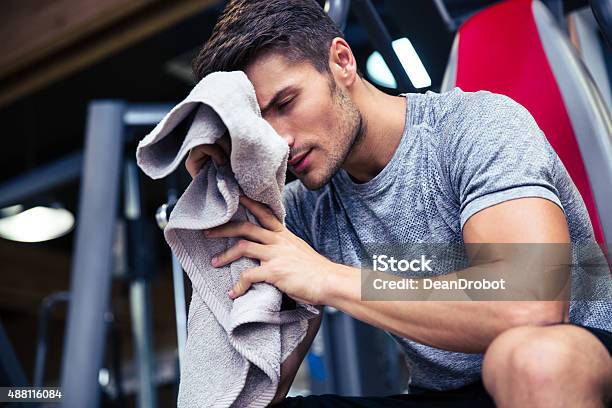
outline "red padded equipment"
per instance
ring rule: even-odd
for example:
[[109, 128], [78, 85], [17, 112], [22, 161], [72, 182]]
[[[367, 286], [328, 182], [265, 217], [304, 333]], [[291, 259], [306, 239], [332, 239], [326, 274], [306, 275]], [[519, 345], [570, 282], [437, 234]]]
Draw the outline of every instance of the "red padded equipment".
[[486, 90], [508, 96], [529, 110], [564, 164], [583, 198], [591, 220], [597, 242], [604, 243], [604, 236], [588, 177], [573, 129], [557, 83], [542, 45], [531, 8], [532, 0], [507, 0], [490, 7], [476, 14], [463, 24], [458, 33], [459, 37], [455, 85], [466, 91]]

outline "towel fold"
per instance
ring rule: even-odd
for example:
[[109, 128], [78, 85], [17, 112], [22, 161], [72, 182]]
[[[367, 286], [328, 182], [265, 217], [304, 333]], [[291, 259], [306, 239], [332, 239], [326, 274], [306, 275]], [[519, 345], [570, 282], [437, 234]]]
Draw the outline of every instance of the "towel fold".
[[178, 407], [256, 407], [268, 405], [274, 396], [280, 379], [280, 365], [305, 336], [308, 325], [307, 320], [318, 315], [318, 310], [312, 306], [298, 303], [293, 310], [281, 310], [282, 292], [267, 283], [255, 283], [248, 292], [232, 301], [227, 294], [243, 270], [257, 266], [259, 262], [249, 258], [242, 258], [220, 268], [213, 268], [210, 261], [214, 255], [234, 245], [238, 238], [205, 238], [201, 230], [234, 221], [248, 220], [258, 225], [256, 218], [238, 202], [241, 193], [268, 206], [284, 225], [285, 213], [282, 200], [289, 149], [288, 145], [261, 116], [253, 86], [242, 71], [212, 73], [201, 80], [184, 100], [174, 107], [151, 132], [139, 143], [136, 154], [138, 164], [147, 175], [155, 179], [165, 177], [179, 166], [190, 149], [201, 144], [212, 144], [227, 132], [231, 141], [230, 159], [226, 165], [218, 166], [211, 160], [207, 162], [176, 203], [164, 232], [165, 238], [194, 285], [188, 316], [188, 335], [184, 358], [182, 362]]

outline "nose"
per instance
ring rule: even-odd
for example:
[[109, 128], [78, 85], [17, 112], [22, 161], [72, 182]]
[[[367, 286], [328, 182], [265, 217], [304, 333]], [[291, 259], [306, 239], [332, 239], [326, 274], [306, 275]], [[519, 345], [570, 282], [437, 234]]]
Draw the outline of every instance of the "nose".
[[291, 135], [286, 133], [282, 134], [279, 133], [280, 135], [286, 142], [289, 146], [290, 147], [292, 147], [294, 143], [294, 139]]
[[277, 134], [281, 136], [284, 141], [291, 147], [294, 145], [295, 140], [292, 134], [293, 132], [292, 127], [285, 121], [279, 120], [276, 118], [267, 119], [270, 124], [276, 132]]

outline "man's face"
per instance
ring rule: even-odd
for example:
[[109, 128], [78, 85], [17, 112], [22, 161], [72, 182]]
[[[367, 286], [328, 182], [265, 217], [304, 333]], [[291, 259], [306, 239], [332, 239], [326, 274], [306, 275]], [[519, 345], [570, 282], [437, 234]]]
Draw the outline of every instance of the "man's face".
[[263, 117], [267, 120], [280, 136], [284, 138], [290, 146], [289, 170], [298, 177], [307, 188], [312, 190], [320, 188], [327, 183], [343, 164], [351, 149], [362, 137], [362, 117], [357, 107], [346, 92], [338, 85], [330, 74], [318, 72], [310, 62], [292, 63], [277, 53], [268, 53], [259, 57], [246, 68], [245, 72], [254, 86]]

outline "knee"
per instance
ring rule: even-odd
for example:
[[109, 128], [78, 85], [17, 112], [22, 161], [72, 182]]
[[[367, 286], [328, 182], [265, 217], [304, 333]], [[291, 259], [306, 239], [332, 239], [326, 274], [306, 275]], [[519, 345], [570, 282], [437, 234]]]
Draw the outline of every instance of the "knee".
[[550, 335], [544, 327], [519, 327], [508, 330], [497, 337], [490, 345], [485, 353], [483, 365], [483, 381], [489, 392], [493, 394], [502, 387], [520, 386], [521, 389], [532, 389], [540, 392], [553, 388], [563, 378], [572, 372], [572, 366], [575, 362], [574, 355], [576, 351], [575, 347], [568, 338]]

